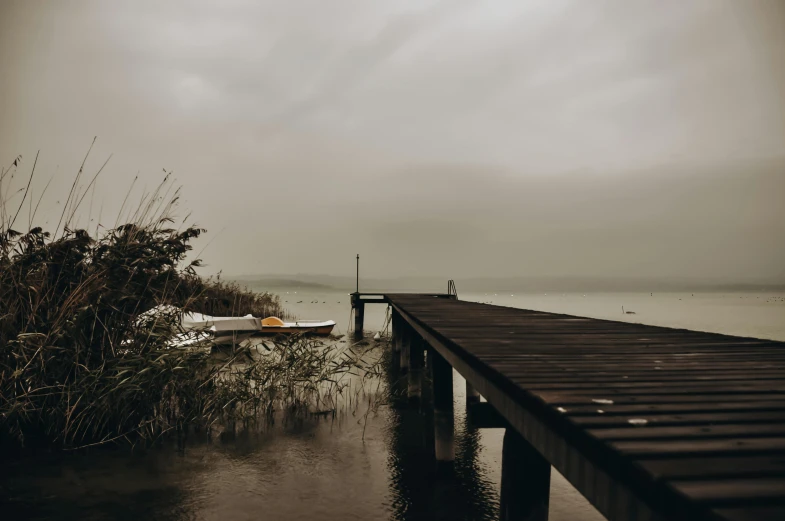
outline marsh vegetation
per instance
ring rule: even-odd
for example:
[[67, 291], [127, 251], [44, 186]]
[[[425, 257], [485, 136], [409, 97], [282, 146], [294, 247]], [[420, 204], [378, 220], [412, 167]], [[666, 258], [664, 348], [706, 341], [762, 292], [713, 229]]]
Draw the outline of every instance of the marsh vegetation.
[[[41, 200], [33, 201], [28, 190], [36, 167], [20, 188], [13, 188], [13, 176], [22, 165], [20, 157], [0, 173], [0, 447], [40, 446], [70, 449], [110, 443], [148, 444], [174, 433], [182, 441], [190, 430], [263, 422], [277, 410], [322, 410], [335, 407], [335, 397], [346, 391], [349, 375], [373, 374], [375, 364], [366, 362], [367, 348], [328, 344], [302, 337], [237, 348], [220, 361], [196, 352], [167, 348], [168, 340], [181, 331], [177, 317], [159, 317], [153, 328], [138, 317], [156, 305], [170, 305], [184, 310], [220, 315], [286, 316], [277, 295], [251, 292], [217, 278], [205, 279], [198, 274], [199, 259], [190, 259], [192, 244], [205, 230], [194, 226], [176, 224], [174, 217], [179, 194], [168, 174], [157, 189], [143, 195], [136, 206], [127, 210], [127, 197], [119, 213], [128, 218], [109, 227], [96, 226], [93, 230], [71, 226], [83, 200], [98, 174], [82, 188], [83, 165], [78, 172], [56, 227], [51, 232], [33, 225]], [[28, 225], [23, 232], [19, 217], [26, 213]]]

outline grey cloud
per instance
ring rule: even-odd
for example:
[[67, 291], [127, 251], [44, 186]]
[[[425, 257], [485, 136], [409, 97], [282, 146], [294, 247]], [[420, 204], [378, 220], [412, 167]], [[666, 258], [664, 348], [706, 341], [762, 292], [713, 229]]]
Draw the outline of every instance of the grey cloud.
[[[785, 4], [777, 0], [604, 1], [558, 0], [487, 2], [365, 2], [357, 0], [292, 2], [216, 1], [181, 1], [40, 3], [7, 1], [0, 5], [0, 160], [41, 151], [40, 180], [53, 176], [52, 194], [66, 189], [93, 135], [100, 136], [90, 168], [115, 153], [95, 192], [108, 216], [118, 209], [131, 178], [140, 171], [140, 185], [154, 186], [165, 166], [184, 184], [184, 200], [197, 222], [216, 233], [204, 256], [213, 272], [346, 272], [353, 254], [361, 251], [380, 275], [453, 272], [462, 275], [698, 276], [783, 278], [782, 203], [785, 148]], [[58, 213], [54, 201], [41, 215]]]

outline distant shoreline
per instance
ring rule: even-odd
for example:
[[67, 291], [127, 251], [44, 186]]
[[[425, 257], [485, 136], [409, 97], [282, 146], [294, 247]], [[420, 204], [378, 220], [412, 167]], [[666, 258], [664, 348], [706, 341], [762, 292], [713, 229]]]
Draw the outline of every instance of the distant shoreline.
[[[527, 293], [550, 292], [558, 293], [585, 292], [656, 292], [660, 293], [699, 292], [709, 293], [728, 292], [785, 292], [785, 283], [750, 283], [738, 282], [724, 283], [710, 282], [613, 278], [591, 279], [568, 278], [506, 279], [484, 278], [470, 278], [468, 279], [455, 279], [459, 292], [473, 293], [480, 292], [514, 292]], [[353, 291], [355, 287], [355, 278], [314, 275], [298, 275], [286, 277], [242, 275], [224, 278], [247, 286], [251, 289], [267, 290], [292, 289], [338, 291]], [[440, 280], [434, 277], [418, 278], [360, 279], [360, 291], [424, 291], [433, 292], [446, 291], [446, 279]]]
[[264, 278], [258, 279], [251, 279], [226, 277], [225, 279], [247, 286], [252, 290], [256, 287], [265, 288], [272, 290], [284, 288], [337, 290], [340, 289], [330, 285], [291, 279], [268, 279]]

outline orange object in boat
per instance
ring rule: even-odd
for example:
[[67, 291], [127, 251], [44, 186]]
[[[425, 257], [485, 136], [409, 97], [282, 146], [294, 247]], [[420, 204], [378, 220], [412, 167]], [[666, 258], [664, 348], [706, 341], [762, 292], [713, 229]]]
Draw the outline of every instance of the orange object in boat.
[[332, 320], [324, 321], [305, 321], [285, 322], [277, 317], [268, 317], [261, 320], [261, 335], [267, 335], [301, 333], [310, 333], [319, 336], [325, 336], [329, 335], [336, 323]]

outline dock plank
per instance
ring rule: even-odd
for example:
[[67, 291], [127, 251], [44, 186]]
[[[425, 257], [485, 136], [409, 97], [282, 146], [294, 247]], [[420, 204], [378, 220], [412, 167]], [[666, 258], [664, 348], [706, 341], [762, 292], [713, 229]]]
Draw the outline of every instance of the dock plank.
[[665, 457], [677, 455], [703, 455], [710, 454], [714, 455], [744, 453], [754, 453], [781, 454], [785, 453], [785, 437], [779, 436], [777, 437], [752, 438], [708, 439], [683, 439], [610, 441], [610, 445], [622, 453], [636, 458], [647, 457]]
[[748, 477], [785, 476], [785, 456], [753, 455], [734, 454], [721, 456], [661, 459], [640, 460], [635, 463], [648, 470], [656, 480], [681, 480], [701, 478], [728, 479], [742, 477]]
[[760, 507], [720, 508], [715, 511], [720, 518], [730, 521], [782, 521], [783, 517], [783, 507], [773, 506], [771, 507]]
[[669, 484], [691, 499], [696, 501], [714, 504], [740, 504], [756, 501], [771, 503], [779, 503], [785, 508], [785, 477], [769, 477], [765, 478], [753, 478], [722, 480], [674, 481]]
[[756, 424], [729, 424], [694, 426], [654, 426], [636, 427], [631, 425], [627, 427], [602, 429], [589, 429], [590, 433], [599, 439], [606, 440], [654, 440], [671, 438], [678, 439], [736, 437], [762, 437], [774, 435], [785, 436], [785, 423], [766, 423]]

